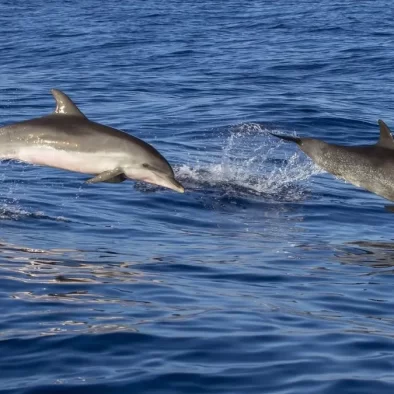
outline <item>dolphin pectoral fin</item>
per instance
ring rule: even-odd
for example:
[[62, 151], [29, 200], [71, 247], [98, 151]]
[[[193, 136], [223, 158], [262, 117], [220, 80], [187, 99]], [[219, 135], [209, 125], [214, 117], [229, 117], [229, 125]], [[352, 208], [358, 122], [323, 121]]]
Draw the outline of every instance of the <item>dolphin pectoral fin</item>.
[[380, 119], [379, 118], [378, 122], [380, 129], [380, 136], [379, 140], [377, 144], [378, 146], [390, 149], [394, 149], [394, 142], [393, 138], [391, 134], [391, 131], [387, 125]]
[[85, 181], [85, 183], [90, 184], [98, 183], [102, 182], [113, 183], [118, 183], [122, 182], [127, 179], [123, 172], [123, 170], [119, 168], [115, 168], [114, 170], [105, 171], [94, 177]]
[[123, 174], [124, 173], [120, 174], [119, 175], [104, 181], [102, 182], [111, 183], [119, 183], [123, 182], [128, 178]]

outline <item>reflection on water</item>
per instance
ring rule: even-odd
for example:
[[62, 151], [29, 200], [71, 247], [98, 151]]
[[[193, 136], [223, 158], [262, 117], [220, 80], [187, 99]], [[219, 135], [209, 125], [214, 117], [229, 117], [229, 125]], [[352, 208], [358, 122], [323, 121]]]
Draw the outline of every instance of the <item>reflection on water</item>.
[[[106, 251], [93, 252], [67, 249], [34, 249], [2, 242], [0, 246], [0, 270], [1, 274], [0, 285], [4, 290], [2, 303], [8, 305], [8, 309], [14, 309], [14, 313], [6, 318], [7, 324], [0, 322], [0, 333], [2, 337], [17, 335], [50, 335], [62, 333], [100, 333], [122, 331], [137, 332], [139, 325], [155, 322], [188, 319], [213, 307], [199, 307], [191, 308], [188, 304], [190, 300], [186, 294], [177, 294], [176, 290], [170, 288], [166, 281], [147, 271], [143, 272], [135, 268], [135, 262], [119, 261], [121, 257], [116, 252]], [[151, 260], [163, 263], [163, 258], [156, 256]], [[15, 303], [13, 307], [8, 304], [12, 299]], [[144, 300], [144, 294], [149, 300]], [[114, 255], [118, 262], [113, 260]]]
[[[367, 265], [374, 268], [394, 268], [394, 242], [380, 241], [351, 241], [353, 242], [348, 242], [337, 256], [341, 262], [348, 264], [354, 264]], [[394, 273], [394, 270], [385, 270], [384, 273]]]
[[[139, 271], [128, 269], [134, 264], [131, 262], [101, 263], [100, 260], [111, 258], [117, 253], [105, 251], [89, 252], [80, 250], [62, 249], [35, 249], [4, 243], [0, 243], [0, 269], [11, 274], [9, 277], [18, 280], [33, 282], [44, 283], [105, 283], [106, 279], [110, 279], [114, 283], [133, 282], [144, 275]], [[97, 259], [97, 263], [87, 262], [92, 259]], [[79, 277], [74, 277], [77, 272]]]
[[[14, 326], [12, 330], [2, 330], [2, 335], [11, 335], [16, 329], [19, 335], [28, 334], [30, 330], [23, 327], [29, 326], [29, 321], [34, 327], [36, 318], [40, 320], [40, 335], [46, 335], [72, 331], [77, 332], [110, 332], [122, 330], [136, 331], [136, 328], [124, 323], [115, 309], [112, 316], [102, 313], [93, 313], [101, 305], [118, 304], [119, 300], [104, 297], [96, 293], [93, 285], [103, 284], [109, 281], [113, 284], [120, 283], [135, 283], [143, 277], [142, 273], [136, 270], [129, 270], [129, 264], [125, 262], [118, 265], [115, 270], [110, 264], [103, 264], [98, 261], [106, 255], [101, 252], [97, 254], [98, 263], [90, 263], [86, 261], [86, 252], [79, 250], [52, 249], [48, 250], [35, 249], [4, 243], [0, 243], [0, 260], [1, 282], [10, 284], [6, 287], [14, 290], [8, 292], [7, 297], [23, 304], [30, 303], [32, 312], [28, 313], [24, 312], [19, 316], [17, 312], [13, 314]], [[139, 302], [132, 300], [123, 300], [122, 304], [135, 305]], [[61, 318], [69, 314], [75, 318]], [[17, 286], [18, 282], [23, 282], [24, 286]], [[73, 313], [67, 312], [72, 305]]]

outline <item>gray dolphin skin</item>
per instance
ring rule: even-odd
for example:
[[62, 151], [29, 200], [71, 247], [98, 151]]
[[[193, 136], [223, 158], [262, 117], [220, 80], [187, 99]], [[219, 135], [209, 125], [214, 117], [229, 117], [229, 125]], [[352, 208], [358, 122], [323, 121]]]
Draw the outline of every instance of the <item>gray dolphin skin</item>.
[[165, 158], [154, 148], [140, 139], [118, 130], [89, 120], [78, 108], [67, 95], [53, 88], [51, 92], [56, 101], [56, 110], [50, 115], [21, 122], [6, 126], [0, 128], [0, 159], [13, 159], [33, 164], [41, 165], [88, 174], [96, 175], [85, 183], [94, 183], [103, 182], [118, 183], [128, 179], [142, 181], [161, 186], [183, 193], [185, 188], [175, 179], [173, 170]]
[[346, 146], [330, 144], [318, 139], [286, 136], [270, 133], [273, 135], [284, 140], [295, 142], [305, 154], [309, 156], [317, 165], [328, 172], [353, 184], [394, 202], [394, 141], [389, 128], [382, 120], [379, 120], [380, 134], [379, 140], [375, 145], [359, 146]]

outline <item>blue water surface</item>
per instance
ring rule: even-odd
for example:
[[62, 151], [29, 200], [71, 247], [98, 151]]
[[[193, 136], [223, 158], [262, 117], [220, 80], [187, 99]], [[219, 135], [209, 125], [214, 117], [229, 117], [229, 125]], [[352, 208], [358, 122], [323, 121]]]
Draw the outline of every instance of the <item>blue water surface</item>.
[[360, 1], [341, 0], [260, 2], [167, 0], [104, 1], [1, 1], [0, 6], [0, 105], [1, 125], [51, 113], [55, 105], [49, 89], [63, 89], [90, 119], [128, 132], [154, 145], [170, 162], [187, 191], [185, 195], [140, 183], [84, 185], [85, 175], [9, 161], [0, 162], [0, 393], [212, 393], [219, 394], [304, 393], [394, 393], [394, 215], [384, 207], [390, 202], [323, 173], [297, 147], [270, 136], [269, 131], [315, 137], [341, 144], [374, 143], [378, 137], [378, 117], [394, 128], [394, 57], [393, 6], [390, 0]]

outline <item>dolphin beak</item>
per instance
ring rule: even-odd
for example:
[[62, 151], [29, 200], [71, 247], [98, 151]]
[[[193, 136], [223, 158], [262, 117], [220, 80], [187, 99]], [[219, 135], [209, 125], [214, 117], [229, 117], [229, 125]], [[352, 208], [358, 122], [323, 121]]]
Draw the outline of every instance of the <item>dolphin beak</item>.
[[181, 183], [179, 182], [174, 178], [171, 178], [169, 177], [165, 180], [169, 182], [167, 183], [166, 181], [166, 185], [162, 185], [164, 186], [180, 193], [184, 193], [185, 191], [185, 190]]
[[156, 176], [154, 180], [150, 181], [149, 179], [148, 182], [176, 191], [180, 193], [184, 193], [186, 191], [185, 190], [181, 183], [176, 180], [173, 176], [162, 173], [158, 171], [152, 171]]
[[297, 137], [283, 135], [270, 132], [270, 134], [276, 137], [286, 141], [289, 141], [297, 143], [298, 145], [302, 145], [302, 141], [301, 138]]

